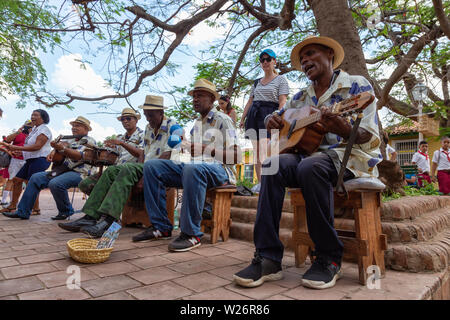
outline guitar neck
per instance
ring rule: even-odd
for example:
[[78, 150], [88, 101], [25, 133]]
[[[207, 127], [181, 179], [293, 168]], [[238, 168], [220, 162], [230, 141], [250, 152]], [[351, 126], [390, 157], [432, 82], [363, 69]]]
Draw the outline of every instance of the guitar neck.
[[293, 131], [301, 129], [310, 125], [320, 120], [321, 118], [321, 112], [319, 111], [307, 117], [297, 120]]

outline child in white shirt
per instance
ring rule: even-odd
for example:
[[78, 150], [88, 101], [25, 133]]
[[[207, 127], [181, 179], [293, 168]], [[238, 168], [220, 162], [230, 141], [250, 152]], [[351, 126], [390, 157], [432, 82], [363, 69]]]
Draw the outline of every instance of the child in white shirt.
[[428, 143], [425, 141], [421, 141], [419, 144], [419, 150], [413, 155], [412, 162], [413, 165], [417, 165], [419, 174], [417, 175], [418, 179], [418, 186], [421, 187], [423, 186], [423, 180], [428, 181], [426, 182], [431, 183], [430, 170], [430, 162], [428, 152], [427, 154], [428, 148]]
[[449, 151], [450, 145], [450, 137], [443, 137], [441, 140], [442, 147], [438, 150], [434, 152], [431, 171], [432, 179], [436, 182], [436, 178], [435, 173], [437, 169], [437, 179], [439, 183], [439, 191], [444, 194], [450, 194], [450, 149]]

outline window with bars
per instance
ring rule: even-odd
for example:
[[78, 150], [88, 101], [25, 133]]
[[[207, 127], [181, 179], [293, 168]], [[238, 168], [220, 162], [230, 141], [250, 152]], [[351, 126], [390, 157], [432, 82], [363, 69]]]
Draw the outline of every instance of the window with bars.
[[244, 178], [249, 180], [252, 181], [253, 181], [253, 169], [254, 171], [253, 167], [255, 166], [251, 165], [245, 165], [244, 170]]
[[395, 144], [394, 148], [396, 149], [397, 155], [397, 161], [401, 166], [404, 165], [411, 164], [411, 161], [414, 154], [417, 150], [418, 146], [418, 140], [416, 139], [411, 139], [407, 140], [395, 140]]

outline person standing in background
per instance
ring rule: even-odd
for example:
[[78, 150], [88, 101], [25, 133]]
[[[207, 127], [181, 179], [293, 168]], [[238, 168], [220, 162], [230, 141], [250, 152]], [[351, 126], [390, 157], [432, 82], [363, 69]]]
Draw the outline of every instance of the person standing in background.
[[[12, 157], [8, 168], [5, 168], [7, 175], [8, 181], [2, 195], [2, 205], [7, 204], [7, 199], [11, 192], [19, 192], [19, 195], [11, 195], [11, 199], [18, 199], [22, 190], [22, 181], [16, 178], [16, 175], [25, 163], [21, 150], [12, 152]], [[23, 126], [21, 127], [15, 132], [5, 137], [2, 145], [11, 143], [16, 146], [23, 146], [28, 135], [33, 125], [31, 120], [26, 120]]]
[[421, 141], [419, 144], [419, 150], [413, 155], [412, 162], [413, 165], [417, 165], [418, 171], [417, 177], [418, 179], [418, 184], [419, 188], [423, 186], [423, 180], [427, 181], [427, 183], [431, 183], [430, 170], [430, 162], [428, 152], [428, 143], [425, 141]]
[[[445, 136], [441, 138], [441, 148], [435, 151], [433, 156], [431, 172], [432, 180], [435, 181], [437, 180], [439, 184], [439, 191], [444, 194], [450, 194], [450, 141], [450, 137]], [[435, 174], [437, 169], [437, 177]]]
[[[258, 183], [251, 191], [259, 194], [261, 183], [261, 165], [267, 152], [268, 139], [271, 135], [261, 136], [259, 130], [265, 130], [264, 120], [266, 116], [283, 107], [286, 103], [289, 92], [289, 86], [285, 77], [281, 75], [275, 70], [276, 62], [276, 55], [274, 51], [270, 49], [264, 49], [259, 56], [260, 65], [264, 72], [264, 77], [255, 81], [250, 94], [250, 98], [247, 103], [243, 112], [240, 124], [241, 128], [245, 127], [246, 133], [246, 137], [252, 141], [255, 163], [255, 167]], [[250, 129], [256, 130], [256, 135], [252, 132], [246, 132]]]
[[[31, 119], [33, 127], [30, 133], [27, 137], [23, 146], [7, 145], [5, 146], [11, 151], [22, 151], [25, 163], [16, 175], [16, 177], [20, 183], [15, 184], [13, 190], [13, 198], [10, 205], [6, 208], [0, 210], [0, 213], [15, 212], [17, 208], [16, 208], [22, 189], [22, 182], [28, 183], [28, 181], [34, 173], [45, 171], [50, 166], [50, 162], [47, 160], [47, 156], [51, 151], [50, 143], [52, 139], [52, 135], [50, 129], [46, 126], [50, 121], [50, 117], [46, 111], [41, 109], [37, 109], [32, 112]], [[39, 197], [37, 197], [31, 214], [40, 214], [39, 203]]]
[[234, 109], [231, 104], [230, 97], [226, 95], [224, 95], [220, 97], [218, 101], [219, 107], [219, 109], [229, 116], [233, 121], [235, 124], [236, 122], [236, 113]]

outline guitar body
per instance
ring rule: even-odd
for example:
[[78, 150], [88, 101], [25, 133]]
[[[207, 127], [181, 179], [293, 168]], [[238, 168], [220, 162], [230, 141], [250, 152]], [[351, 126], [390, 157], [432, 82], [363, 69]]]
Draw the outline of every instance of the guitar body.
[[314, 124], [293, 131], [289, 134], [291, 127], [295, 122], [303, 119], [317, 112], [313, 107], [305, 107], [298, 109], [287, 109], [282, 115], [283, 126], [278, 135], [274, 134], [269, 144], [268, 150], [270, 154], [299, 153], [309, 155], [315, 152], [319, 147], [326, 132], [321, 129], [320, 125]]
[[[283, 126], [278, 133], [272, 133], [271, 140], [269, 144], [268, 152], [270, 156], [277, 154], [288, 153], [301, 153], [307, 155], [314, 153], [319, 147], [322, 141], [323, 137], [327, 132], [320, 122], [321, 114], [319, 110], [310, 106], [306, 106], [301, 108], [293, 108], [285, 110], [280, 116], [283, 122]], [[361, 115], [363, 110], [374, 100], [374, 96], [367, 92], [363, 92], [330, 106], [331, 113], [341, 116], [348, 116], [357, 113]]]

